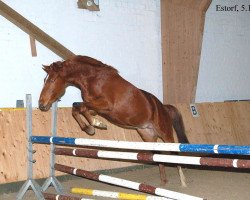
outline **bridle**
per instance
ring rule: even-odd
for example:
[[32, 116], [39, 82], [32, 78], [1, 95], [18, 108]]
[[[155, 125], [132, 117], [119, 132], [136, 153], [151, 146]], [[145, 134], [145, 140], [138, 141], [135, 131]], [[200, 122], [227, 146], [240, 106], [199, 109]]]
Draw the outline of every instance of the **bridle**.
[[45, 83], [49, 75], [48, 72], [46, 76], [44, 79], [44, 83]]
[[[48, 73], [44, 79], [44, 84], [45, 84], [49, 76], [49, 75]], [[55, 78], [50, 80], [50, 82], [54, 82], [58, 77], [57, 75]]]

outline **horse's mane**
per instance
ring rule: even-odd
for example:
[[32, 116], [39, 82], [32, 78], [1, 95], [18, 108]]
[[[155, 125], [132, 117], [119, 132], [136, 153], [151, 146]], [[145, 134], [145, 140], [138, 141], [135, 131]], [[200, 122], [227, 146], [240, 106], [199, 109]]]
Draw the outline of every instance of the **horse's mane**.
[[114, 71], [112, 72], [118, 73], [118, 70], [116, 69], [111, 66], [105, 64], [100, 61], [90, 57], [86, 56], [82, 56], [78, 55], [79, 56], [76, 56], [70, 59], [72, 61], [79, 62], [85, 64], [94, 65], [96, 67], [102, 67], [111, 71]]

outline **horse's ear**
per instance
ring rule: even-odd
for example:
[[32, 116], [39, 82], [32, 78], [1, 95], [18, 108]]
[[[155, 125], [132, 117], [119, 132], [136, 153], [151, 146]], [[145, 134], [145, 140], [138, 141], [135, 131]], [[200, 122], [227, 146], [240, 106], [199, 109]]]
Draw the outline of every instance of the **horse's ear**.
[[51, 65], [53, 70], [57, 72], [60, 71], [60, 70], [63, 66], [61, 61], [57, 61], [57, 62], [52, 63], [52, 65]]
[[50, 66], [42, 65], [44, 67], [42, 69], [47, 73], [51, 72], [50, 71]]

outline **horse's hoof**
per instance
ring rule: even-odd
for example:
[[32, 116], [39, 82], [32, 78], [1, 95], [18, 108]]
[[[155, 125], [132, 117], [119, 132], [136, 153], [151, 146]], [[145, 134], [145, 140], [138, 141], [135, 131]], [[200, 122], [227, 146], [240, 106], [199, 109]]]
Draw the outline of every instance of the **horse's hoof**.
[[101, 129], [107, 129], [107, 125], [105, 124], [101, 121], [95, 118], [93, 120], [93, 126], [94, 126]]
[[92, 116], [96, 116], [97, 114], [97, 112], [93, 110], [89, 110], [89, 112]]
[[184, 181], [184, 184], [182, 181], [181, 186], [182, 187], [186, 188], [187, 186], [187, 185]]
[[161, 186], [166, 186], [168, 182], [167, 180], [161, 180]]
[[103, 129], [107, 130], [105, 129], [107, 129], [107, 125], [103, 123], [101, 123], [98, 127], [98, 128]]
[[95, 128], [93, 126], [89, 126], [84, 130], [87, 134], [92, 135], [96, 134], [95, 133]]

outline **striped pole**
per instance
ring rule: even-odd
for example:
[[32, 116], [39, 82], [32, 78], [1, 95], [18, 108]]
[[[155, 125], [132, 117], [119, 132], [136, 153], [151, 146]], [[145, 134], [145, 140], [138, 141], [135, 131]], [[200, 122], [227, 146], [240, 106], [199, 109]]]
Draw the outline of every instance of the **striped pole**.
[[47, 144], [52, 143], [60, 145], [73, 145], [97, 147], [112, 148], [124, 149], [139, 150], [162, 151], [190, 152], [195, 153], [223, 154], [247, 155], [250, 155], [250, 146], [225, 145], [201, 144], [192, 144], [170, 143], [163, 143], [141, 142], [132, 142], [122, 141], [100, 140], [93, 139], [77, 138], [54, 137], [44, 136], [33, 136], [29, 139], [34, 143], [43, 143]]
[[223, 167], [246, 168], [250, 168], [250, 160], [230, 159], [219, 158], [201, 157], [184, 156], [166, 155], [159, 154], [143, 153], [122, 152], [95, 150], [77, 149], [63, 148], [55, 148], [54, 154], [58, 155], [73, 156], [81, 157], [94, 158], [106, 158], [110, 159], [129, 160], [135, 160], [147, 162], [156, 162], [171, 163], [182, 164], [199, 165], [204, 166]]
[[94, 200], [92, 199], [88, 199], [79, 197], [75, 197], [66, 195], [60, 195], [47, 193], [43, 193], [43, 196], [45, 200]]
[[149, 196], [140, 194], [136, 194], [124, 193], [107, 191], [99, 190], [95, 190], [84, 188], [72, 188], [71, 191], [71, 193], [83, 195], [94, 196], [104, 197], [111, 198], [119, 199], [124, 200], [169, 200], [169, 198], [153, 196]]
[[164, 197], [171, 198], [177, 200], [203, 200], [203, 198], [196, 197], [189, 195], [184, 194], [168, 190], [154, 187], [146, 184], [129, 181], [124, 179], [116, 178], [109, 176], [95, 173], [87, 171], [80, 169], [74, 168], [67, 166], [59, 164], [55, 164], [54, 166], [55, 170], [74, 175], [86, 178], [92, 180], [98, 181], [115, 185], [136, 190], [147, 193]]

